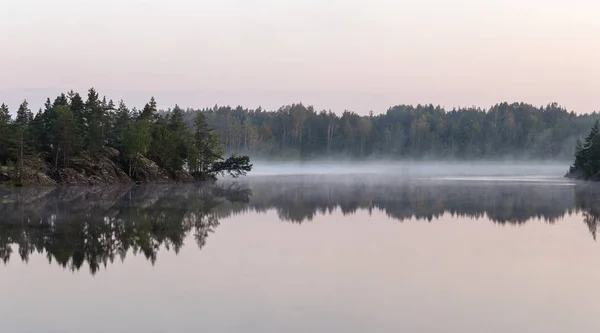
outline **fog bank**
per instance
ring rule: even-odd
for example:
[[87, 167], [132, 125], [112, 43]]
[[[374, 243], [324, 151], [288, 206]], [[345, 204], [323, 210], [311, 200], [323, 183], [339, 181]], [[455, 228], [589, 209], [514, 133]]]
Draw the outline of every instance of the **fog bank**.
[[341, 162], [337, 163], [329, 161], [299, 162], [279, 162], [254, 160], [254, 169], [248, 175], [248, 177], [294, 175], [372, 175], [413, 178], [428, 177], [446, 177], [495, 176], [517, 176], [540, 177], [553, 177], [562, 178], [570, 166], [564, 162], [533, 163], [529, 162], [396, 162]]

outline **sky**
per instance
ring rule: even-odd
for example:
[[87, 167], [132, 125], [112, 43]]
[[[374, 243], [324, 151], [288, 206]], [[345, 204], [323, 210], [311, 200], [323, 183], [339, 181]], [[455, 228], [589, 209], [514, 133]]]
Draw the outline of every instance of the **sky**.
[[432, 104], [446, 107], [477, 106], [486, 108], [498, 102], [525, 102], [541, 106], [554, 101], [579, 114], [600, 110], [600, 19], [600, 1], [593, 0], [207, 0], [0, 0], [0, 100], [14, 109], [26, 97], [34, 107], [41, 106], [46, 98], [71, 89], [85, 93], [92, 85], [103, 95], [139, 108], [154, 95], [160, 107], [166, 108], [177, 103], [183, 107], [200, 108], [217, 104], [271, 109], [297, 102], [339, 112], [347, 109], [361, 114], [385, 112], [389, 106], [400, 104]]

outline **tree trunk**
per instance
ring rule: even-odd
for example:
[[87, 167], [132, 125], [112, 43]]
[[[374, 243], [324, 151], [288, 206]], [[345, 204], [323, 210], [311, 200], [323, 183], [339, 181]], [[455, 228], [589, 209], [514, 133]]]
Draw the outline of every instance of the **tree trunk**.
[[23, 129], [21, 129], [19, 135], [19, 154], [18, 173], [18, 181], [22, 183], [23, 163], [24, 154], [23, 133]]

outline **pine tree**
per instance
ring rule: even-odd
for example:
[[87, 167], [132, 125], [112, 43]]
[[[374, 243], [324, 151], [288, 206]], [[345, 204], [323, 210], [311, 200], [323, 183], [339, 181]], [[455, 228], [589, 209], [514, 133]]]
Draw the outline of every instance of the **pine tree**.
[[33, 114], [29, 107], [27, 100], [24, 100], [21, 104], [18, 109], [16, 118], [15, 123], [19, 126], [23, 128], [26, 128], [33, 119]]
[[72, 153], [72, 143], [75, 126], [75, 120], [69, 107], [65, 105], [61, 105], [54, 108], [56, 113], [57, 118], [54, 124], [53, 132], [55, 133], [55, 141], [53, 145], [55, 149], [54, 162], [55, 167], [58, 167], [58, 165], [67, 166], [70, 157]]
[[576, 145], [575, 160], [569, 171], [580, 173], [583, 178], [586, 179], [596, 178], [600, 170], [600, 124], [597, 119], [592, 127], [589, 134], [585, 139], [583, 143], [577, 138]]
[[44, 130], [43, 117], [43, 113], [41, 107], [34, 117], [30, 125], [31, 142], [32, 146], [32, 150], [36, 152], [42, 152], [44, 148], [44, 141], [46, 134]]
[[4, 103], [0, 105], [0, 124], [2, 124], [6, 125], [10, 123], [11, 119], [11, 117], [8, 106]]
[[86, 148], [93, 154], [98, 153], [103, 145], [102, 121], [103, 117], [103, 111], [98, 94], [94, 88], [91, 88], [88, 92], [88, 97], [85, 106], [85, 113], [87, 129]]
[[66, 95], [63, 93], [57, 97], [54, 102], [52, 106], [53, 107], [64, 106], [68, 106], [69, 102]]
[[156, 101], [154, 97], [151, 97], [151, 98], [150, 102], [146, 104], [141, 112], [141, 117], [147, 119], [151, 119], [156, 117], [158, 112], [157, 107]]
[[197, 163], [196, 162], [197, 169], [192, 171], [199, 174], [198, 176], [203, 177], [212, 167], [215, 162], [223, 158], [223, 153], [218, 135], [212, 131], [207, 122], [206, 118], [202, 112], [198, 112], [195, 119], [194, 144], [195, 147], [194, 152], [198, 154]]
[[0, 164], [6, 163], [11, 157], [12, 149], [11, 149], [14, 145], [14, 132], [12, 127], [10, 123], [11, 121], [11, 116], [7, 105], [3, 103], [0, 107]]
[[86, 131], [87, 127], [86, 125], [85, 104], [80, 94], [71, 91], [68, 93], [69, 103], [70, 109], [74, 119], [75, 125], [72, 141], [72, 152], [75, 154], [79, 153], [84, 147], [85, 142], [86, 138]]
[[593, 159], [597, 149], [594, 147], [594, 143], [600, 132], [600, 125], [598, 119], [592, 127], [589, 134], [585, 139], [581, 152], [582, 156], [582, 168], [581, 170], [585, 178], [590, 179], [594, 174], [594, 163]]
[[117, 150], [122, 151], [123, 149], [123, 134], [131, 118], [131, 115], [129, 110], [123, 101], [121, 100], [115, 112], [114, 121], [111, 128], [111, 132], [109, 136], [109, 145]]

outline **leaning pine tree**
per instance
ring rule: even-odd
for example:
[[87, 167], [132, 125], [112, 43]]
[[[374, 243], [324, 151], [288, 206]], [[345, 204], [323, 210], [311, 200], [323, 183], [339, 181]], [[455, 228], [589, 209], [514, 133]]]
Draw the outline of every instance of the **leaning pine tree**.
[[215, 180], [217, 175], [223, 175], [228, 174], [235, 178], [245, 175], [252, 170], [252, 165], [248, 156], [241, 156], [233, 155], [224, 160], [222, 146], [218, 134], [209, 127], [205, 117], [200, 111], [196, 116], [195, 123], [194, 140], [189, 161], [189, 166], [190, 172], [196, 179], [203, 180]]

